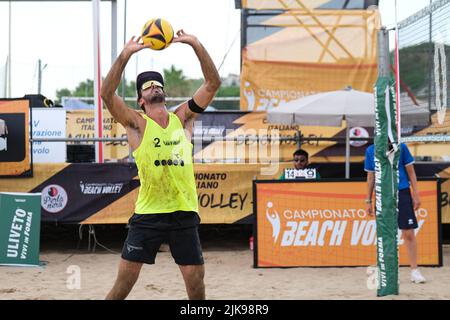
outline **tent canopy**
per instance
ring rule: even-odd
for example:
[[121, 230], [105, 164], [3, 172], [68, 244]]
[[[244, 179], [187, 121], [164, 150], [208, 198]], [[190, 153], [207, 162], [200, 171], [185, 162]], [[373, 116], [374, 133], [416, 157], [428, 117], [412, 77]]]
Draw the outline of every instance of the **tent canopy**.
[[[373, 127], [375, 122], [375, 100], [373, 94], [346, 88], [348, 89], [320, 93], [308, 96], [285, 103], [282, 103], [276, 108], [269, 110], [267, 116], [269, 122], [281, 124], [296, 124], [308, 126], [342, 126], [342, 121], [346, 120], [349, 127], [357, 126], [368, 127]], [[402, 94], [401, 101], [401, 116], [402, 126], [406, 127], [415, 126], [424, 126], [428, 125], [430, 116], [427, 108], [421, 105], [417, 106], [408, 102], [409, 97]]]

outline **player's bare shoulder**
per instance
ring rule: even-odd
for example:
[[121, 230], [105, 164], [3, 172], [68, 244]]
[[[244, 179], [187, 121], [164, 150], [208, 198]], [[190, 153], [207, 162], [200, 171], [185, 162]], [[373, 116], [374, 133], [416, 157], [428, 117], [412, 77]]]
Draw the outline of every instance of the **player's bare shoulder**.
[[136, 150], [142, 142], [144, 136], [146, 125], [146, 121], [140, 113], [135, 110], [130, 109], [131, 117], [133, 120], [129, 122], [127, 126], [125, 126], [126, 131], [129, 144], [132, 150]]
[[189, 103], [185, 102], [181, 104], [175, 109], [174, 113], [179, 119], [183, 126], [184, 128], [188, 119], [187, 116], [186, 109], [188, 106], [188, 104]]
[[146, 121], [141, 113], [142, 112], [135, 111], [137, 110], [130, 109], [132, 116], [131, 115], [132, 120], [129, 122], [127, 127], [128, 127], [132, 130], [136, 130], [143, 133], [145, 131]]

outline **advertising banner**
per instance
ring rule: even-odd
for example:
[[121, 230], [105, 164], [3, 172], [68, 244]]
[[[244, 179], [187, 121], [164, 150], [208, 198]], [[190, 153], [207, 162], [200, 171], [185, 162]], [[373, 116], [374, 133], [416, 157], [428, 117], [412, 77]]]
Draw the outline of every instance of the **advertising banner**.
[[[256, 218], [256, 234], [255, 267], [334, 267], [375, 265], [377, 260], [377, 246], [376, 219], [367, 214], [365, 202], [367, 185], [365, 181], [310, 181], [298, 182], [256, 181], [254, 187]], [[433, 181], [419, 181], [420, 196], [422, 201], [421, 207], [416, 211], [419, 227], [416, 231], [418, 250], [418, 265], [438, 266], [442, 264], [439, 239], [439, 217], [438, 188], [436, 180]], [[400, 265], [408, 265], [409, 259], [399, 230]]]
[[7, 99], [5, 100], [0, 100], [0, 176], [22, 176], [31, 175], [31, 165], [29, 140], [30, 134], [30, 130], [29, 125], [30, 121], [29, 100], [25, 99]]
[[42, 220], [52, 222], [78, 223], [106, 208], [114, 205], [116, 201], [121, 199], [130, 202], [126, 211], [120, 211], [115, 207], [116, 213], [122, 216], [121, 223], [126, 223], [134, 208], [135, 198], [127, 198], [127, 195], [139, 186], [139, 181], [134, 179], [137, 174], [136, 166], [115, 164], [91, 165], [71, 165], [66, 167], [50, 178], [33, 188], [31, 192], [42, 192]]
[[[67, 127], [66, 125], [67, 138], [77, 138], [82, 139], [91, 138], [95, 138], [95, 127], [94, 110], [75, 110], [67, 112]], [[126, 133], [125, 128], [116, 121], [111, 115], [108, 110], [104, 109], [103, 112], [103, 138], [126, 138]], [[129, 154], [129, 147], [127, 142], [104, 142], [104, 159], [107, 161], [127, 158]]]
[[[36, 164], [33, 169], [34, 174], [33, 178], [22, 179], [12, 178], [0, 178], [0, 190], [4, 192], [47, 192], [48, 197], [43, 197], [45, 207], [42, 208], [42, 221], [66, 223], [103, 224], [125, 224], [133, 213], [139, 185], [139, 181], [135, 164], [111, 163], [107, 164], [59, 163], [57, 164]], [[253, 224], [253, 198], [252, 187], [253, 179], [278, 179], [286, 168], [292, 168], [292, 162], [280, 164], [276, 174], [267, 176], [260, 174], [268, 165], [232, 164], [195, 164], [194, 168], [199, 204], [199, 209], [202, 222], [207, 224], [222, 223], [229, 224], [236, 223]], [[450, 169], [447, 164], [433, 165], [415, 164], [417, 176], [433, 176], [436, 172], [443, 178], [439, 197], [442, 210], [442, 223], [450, 223], [450, 180], [444, 179], [450, 177]], [[344, 176], [344, 164], [322, 163], [316, 166], [322, 178], [338, 178]], [[365, 177], [362, 163], [358, 166], [352, 165], [360, 178]], [[346, 188], [345, 184], [338, 188]], [[56, 211], [51, 212], [44, 208]]]
[[0, 265], [28, 265], [35, 266], [39, 265], [40, 235], [41, 211], [41, 193], [32, 194], [22, 193], [0, 193]]
[[[33, 138], [41, 139], [46, 138], [66, 138], [66, 110], [59, 108], [32, 108], [32, 132]], [[33, 142], [33, 163], [62, 163], [66, 162], [66, 142]]]

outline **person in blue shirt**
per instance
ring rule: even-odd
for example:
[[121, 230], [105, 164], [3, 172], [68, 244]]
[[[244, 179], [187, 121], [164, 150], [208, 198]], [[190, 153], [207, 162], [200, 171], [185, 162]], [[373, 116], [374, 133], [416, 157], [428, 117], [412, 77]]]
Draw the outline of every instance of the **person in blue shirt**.
[[[417, 243], [414, 230], [418, 227], [415, 211], [420, 207], [420, 201], [416, 176], [413, 164], [414, 160], [407, 146], [403, 143], [400, 144], [399, 173], [398, 198], [398, 226], [402, 231], [402, 235], [409, 256], [411, 268], [411, 281], [415, 283], [423, 283], [426, 281], [420, 272], [417, 265]], [[373, 144], [366, 149], [364, 169], [367, 173], [367, 197], [366, 201], [368, 214], [373, 216], [374, 212], [372, 198], [374, 188], [375, 176], [375, 159], [374, 157], [375, 149]], [[409, 188], [412, 187], [412, 194]]]

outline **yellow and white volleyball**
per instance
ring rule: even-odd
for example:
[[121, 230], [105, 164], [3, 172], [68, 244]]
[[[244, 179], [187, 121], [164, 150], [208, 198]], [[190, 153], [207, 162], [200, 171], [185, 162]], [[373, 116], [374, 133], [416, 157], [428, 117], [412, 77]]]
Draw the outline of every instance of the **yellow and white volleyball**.
[[169, 22], [163, 19], [159, 18], [155, 18], [150, 20], [146, 22], [142, 29], [141, 35], [144, 45], [149, 45], [150, 48], [154, 50], [162, 50], [168, 47], [172, 41], [174, 36], [173, 28]]

